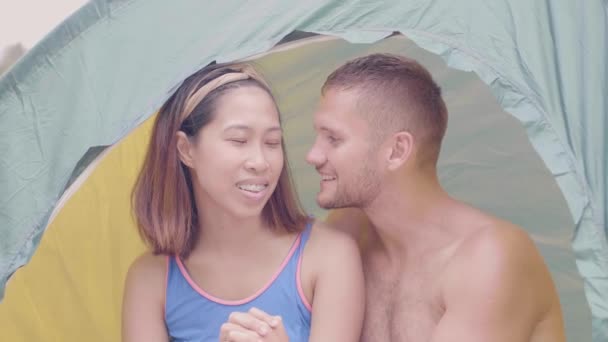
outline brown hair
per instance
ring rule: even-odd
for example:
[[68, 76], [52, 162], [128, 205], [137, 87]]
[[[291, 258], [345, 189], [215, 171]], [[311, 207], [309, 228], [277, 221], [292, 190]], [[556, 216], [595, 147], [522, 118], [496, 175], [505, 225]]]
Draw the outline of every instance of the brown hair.
[[389, 54], [372, 54], [349, 61], [333, 72], [327, 79], [322, 88], [322, 95], [331, 90], [354, 90], [360, 94], [357, 106], [373, 127], [374, 139], [378, 141], [383, 140], [386, 136], [399, 131], [409, 131], [418, 143], [418, 159], [421, 165], [436, 165], [442, 142], [447, 126], [447, 108], [441, 96], [441, 89], [434, 81], [431, 75], [424, 67], [414, 60], [401, 56]]
[[[204, 213], [198, 213], [196, 208], [191, 177], [187, 167], [182, 164], [178, 156], [176, 132], [181, 131], [193, 138], [213, 118], [218, 99], [232, 89], [243, 86], [255, 86], [263, 89], [274, 99], [269, 88], [261, 77], [248, 71], [248, 78], [235, 81], [221, 85], [209, 92], [199, 103], [194, 105], [191, 113], [184, 113], [192, 98], [206, 84], [226, 74], [243, 72], [244, 68], [251, 69], [248, 65], [213, 65], [202, 69], [187, 78], [171, 97], [162, 106], [155, 120], [146, 157], [132, 193], [132, 203], [140, 235], [154, 253], [187, 256], [194, 246], [199, 230], [197, 217]], [[276, 188], [262, 212], [263, 219], [271, 227], [284, 229], [288, 231], [300, 231], [307, 218], [299, 203], [291, 177], [284, 144], [282, 143], [284, 163]]]

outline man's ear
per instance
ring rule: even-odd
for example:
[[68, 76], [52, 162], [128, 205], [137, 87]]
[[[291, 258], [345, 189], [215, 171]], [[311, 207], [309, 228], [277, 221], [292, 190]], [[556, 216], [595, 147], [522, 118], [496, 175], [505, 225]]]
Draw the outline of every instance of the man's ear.
[[179, 130], [176, 134], [176, 139], [177, 141], [176, 145], [178, 157], [182, 163], [191, 168], [193, 167], [192, 148], [190, 140], [186, 134]]
[[388, 166], [389, 170], [393, 171], [401, 167], [408, 161], [412, 154], [414, 146], [414, 138], [409, 132], [405, 131], [401, 131], [394, 134], [391, 140], [390, 153], [388, 160]]

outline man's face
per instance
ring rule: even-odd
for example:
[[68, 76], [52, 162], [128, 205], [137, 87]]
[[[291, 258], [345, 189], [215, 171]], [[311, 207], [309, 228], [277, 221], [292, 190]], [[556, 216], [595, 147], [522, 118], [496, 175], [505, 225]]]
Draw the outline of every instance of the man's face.
[[314, 144], [307, 155], [307, 162], [314, 166], [321, 176], [320, 190], [317, 197], [317, 202], [320, 207], [327, 209], [350, 207], [364, 207], [374, 200], [379, 191], [380, 179], [377, 170], [378, 156], [375, 152], [375, 145], [371, 138], [370, 128], [367, 120], [357, 112], [356, 103], [359, 96], [357, 92], [352, 90], [335, 90], [329, 89], [322, 97], [318, 108], [314, 115], [314, 127], [317, 134]]

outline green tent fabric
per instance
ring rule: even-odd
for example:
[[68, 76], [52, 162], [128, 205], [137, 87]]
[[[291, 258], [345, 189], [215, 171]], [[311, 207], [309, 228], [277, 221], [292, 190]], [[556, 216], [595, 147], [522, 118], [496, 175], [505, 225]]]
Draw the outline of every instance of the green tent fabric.
[[228, 0], [213, 4], [192, 0], [179, 1], [171, 4], [158, 0], [97, 1], [87, 4], [52, 32], [0, 80], [0, 226], [0, 294], [11, 274], [30, 260], [54, 211], [58, 208], [69, 185], [105, 146], [113, 145], [153, 114], [185, 77], [212, 61], [230, 61], [262, 53], [285, 41], [302, 39], [295, 31], [339, 37], [356, 44], [377, 42], [398, 31], [420, 47], [441, 57], [451, 68], [473, 72], [487, 85], [501, 107], [521, 123], [531, 143], [563, 194], [573, 224], [572, 245], [592, 317], [593, 341], [608, 341], [608, 297], [607, 185], [608, 73], [608, 2], [600, 0], [571, 1], [483, 0], [451, 1], [447, 0], [423, 1], [312, 1], [308, 2], [276, 1], [257, 2]]

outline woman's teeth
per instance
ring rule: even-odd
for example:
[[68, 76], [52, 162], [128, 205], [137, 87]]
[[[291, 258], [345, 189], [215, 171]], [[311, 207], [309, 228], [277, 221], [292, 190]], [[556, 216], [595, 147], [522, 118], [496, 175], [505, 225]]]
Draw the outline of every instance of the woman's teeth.
[[253, 192], [259, 192], [263, 190], [268, 186], [264, 184], [247, 184], [245, 185], [238, 185], [238, 188], [242, 190]]

